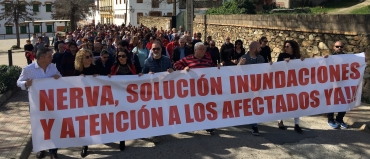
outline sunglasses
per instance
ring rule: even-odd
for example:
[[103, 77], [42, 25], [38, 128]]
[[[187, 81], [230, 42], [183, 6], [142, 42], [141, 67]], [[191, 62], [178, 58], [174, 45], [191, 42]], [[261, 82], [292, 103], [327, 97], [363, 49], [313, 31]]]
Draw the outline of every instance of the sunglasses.
[[266, 43], [269, 41], [262, 41]]
[[89, 55], [84, 57], [87, 59], [93, 58], [92, 57], [92, 55]]
[[285, 46], [285, 48], [290, 48], [290, 46]]
[[343, 46], [334, 46], [337, 48], [343, 48]]
[[159, 48], [152, 48], [153, 51], [159, 51], [161, 49]]
[[116, 57], [121, 58], [127, 58], [127, 55], [119, 55]]

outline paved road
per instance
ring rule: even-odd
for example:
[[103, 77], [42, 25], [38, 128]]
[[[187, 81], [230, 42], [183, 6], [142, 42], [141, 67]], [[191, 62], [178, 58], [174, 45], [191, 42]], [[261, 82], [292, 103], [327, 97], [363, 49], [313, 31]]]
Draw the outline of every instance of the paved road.
[[[169, 135], [163, 137], [163, 141], [157, 145], [145, 140], [134, 140], [126, 142], [127, 146], [125, 152], [120, 152], [118, 148], [118, 143], [114, 143], [90, 146], [88, 158], [110, 159], [135, 158], [142, 159], [146, 158], [155, 159], [208, 159], [212, 158], [217, 159], [264, 158], [268, 159], [309, 158], [313, 158], [360, 159], [370, 158], [370, 134], [356, 129], [340, 130], [330, 130], [326, 124], [326, 119], [320, 116], [303, 117], [300, 124], [305, 128], [303, 134], [299, 134], [295, 133], [292, 127], [287, 130], [281, 130], [276, 127], [276, 122], [265, 123], [259, 126], [262, 136], [256, 137], [251, 135], [249, 126], [230, 127], [226, 128], [218, 129], [217, 135], [213, 136], [201, 131]], [[80, 148], [78, 147], [59, 149], [60, 158], [67, 159], [82, 158], [79, 156]], [[287, 126], [293, 126], [293, 118], [285, 121]], [[36, 159], [34, 154], [31, 154], [30, 159]]]

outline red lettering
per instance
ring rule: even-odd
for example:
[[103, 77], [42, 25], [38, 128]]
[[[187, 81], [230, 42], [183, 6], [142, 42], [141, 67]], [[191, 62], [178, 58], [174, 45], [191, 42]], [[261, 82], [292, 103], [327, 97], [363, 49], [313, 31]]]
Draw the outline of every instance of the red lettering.
[[169, 125], [180, 124], [181, 124], [180, 116], [179, 115], [177, 106], [176, 105], [174, 106], [170, 106], [169, 109], [169, 115], [170, 113], [169, 120]]
[[306, 92], [301, 92], [299, 95], [299, 104], [301, 109], [304, 110], [308, 108], [310, 103], [309, 104], [309, 99], [310, 97], [308, 93]]
[[236, 90], [235, 77], [233, 76], [229, 76], [230, 86], [230, 90], [231, 94], [236, 94]]
[[[298, 110], [298, 98], [296, 94], [286, 94], [287, 102], [288, 111], [293, 111]], [[300, 101], [301, 103], [301, 99], [300, 97]], [[308, 105], [307, 106], [308, 108]]]
[[150, 83], [143, 83], [140, 87], [140, 97], [142, 101], [146, 102], [151, 100], [152, 96], [152, 88]]
[[273, 103], [272, 105], [274, 97], [275, 96], [265, 96], [264, 99], [267, 103], [268, 113], [271, 114], [273, 113]]
[[173, 99], [175, 95], [174, 80], [169, 80], [171, 81], [165, 81], [163, 82], [164, 86], [164, 97], [167, 99]]
[[[154, 82], [154, 99], [156, 100], [160, 100], [163, 98], [159, 93], [159, 89], [160, 91], [159, 86], [159, 82]], [[166, 90], [165, 88], [164, 90]]]
[[139, 87], [135, 84], [129, 84], [127, 87], [126, 91], [128, 91], [126, 92], [132, 96], [127, 96], [126, 98], [129, 103], [134, 103], [138, 101], [138, 94], [135, 90], [139, 89], [137, 88]]
[[285, 73], [284, 71], [279, 71], [275, 72], [275, 86], [276, 90], [278, 88], [284, 88], [286, 84], [286, 80]]
[[348, 66], [349, 68], [349, 64], [344, 64], [340, 65], [342, 66], [342, 80], [345, 81], [343, 80], [347, 80], [350, 78], [346, 75], [349, 73]]
[[259, 105], [263, 105], [264, 104], [263, 99], [260, 97], [255, 97], [252, 101], [253, 109], [253, 113], [256, 115], [262, 115], [264, 112], [264, 107], [262, 106], [263, 107], [259, 107]]
[[309, 69], [305, 68], [303, 68], [299, 70], [298, 74], [299, 76], [298, 81], [300, 85], [304, 86], [308, 84], [309, 82], [309, 77], [305, 77], [309, 75]]
[[73, 123], [72, 117], [67, 117], [69, 118], [63, 118], [62, 123], [61, 129], [60, 138], [67, 138], [67, 136], [70, 138], [75, 138], [74, 124]]
[[183, 87], [188, 87], [188, 84], [186, 80], [185, 79], [182, 79], [178, 80], [176, 84], [177, 86], [177, 91], [178, 97], [183, 98], [187, 97], [188, 96], [188, 92], [190, 91], [186, 90], [183, 90]]
[[128, 118], [128, 113], [125, 111], [119, 111], [116, 115], [116, 127], [117, 131], [122, 132], [126, 131], [127, 130], [128, 130], [129, 126], [130, 125], [126, 122], [122, 124], [123, 120], [128, 120], [129, 116]]
[[54, 91], [53, 89], [49, 89], [47, 94], [45, 90], [40, 90], [39, 94], [40, 100], [40, 111], [45, 111], [47, 106], [48, 111], [53, 111], [54, 109]]
[[216, 95], [216, 93], [219, 95], [223, 94], [222, 93], [222, 82], [221, 77], [217, 77], [216, 79], [213, 77], [210, 78], [210, 83], [211, 93], [212, 95]]
[[359, 79], [361, 76], [360, 71], [358, 69], [360, 66], [361, 65], [357, 62], [353, 62], [355, 63], [351, 63], [350, 68], [350, 69], [352, 73], [350, 74], [350, 78], [353, 79]]
[[251, 116], [252, 114], [253, 113], [248, 110], [251, 108], [251, 103], [250, 105], [251, 99], [249, 98], [245, 99], [243, 99], [243, 108], [244, 116]]
[[106, 86], [102, 86], [102, 93], [100, 105], [102, 106], [107, 105], [114, 105], [114, 101], [113, 94], [111, 88], [111, 86], [107, 85]]
[[194, 106], [194, 117], [197, 122], [201, 122], [205, 120], [205, 108], [203, 104], [201, 103], [196, 103]]
[[42, 128], [44, 132], [44, 140], [49, 140], [51, 137], [51, 130], [53, 126], [55, 119], [51, 119], [47, 120], [45, 119], [41, 119], [40, 121]]
[[98, 104], [99, 90], [99, 86], [94, 86], [93, 91], [91, 87], [85, 87], [86, 97], [87, 102], [89, 107], [97, 106]]
[[79, 125], [79, 137], [85, 137], [85, 130], [86, 126], [85, 125], [85, 121], [89, 120], [88, 119], [88, 116], [86, 115], [82, 116], [78, 116], [75, 118]]
[[340, 65], [331, 65], [329, 66], [330, 76], [330, 82], [334, 82], [342, 80], [340, 78], [342, 77], [340, 76], [341, 72]]
[[263, 90], [269, 89], [273, 89], [273, 83], [274, 79], [273, 76], [274, 78], [273, 74], [274, 76], [273, 72], [269, 72], [271, 73], [264, 73], [263, 76]]
[[284, 96], [282, 95], [277, 95], [276, 98], [276, 113], [285, 112], [287, 112], [287, 109], [286, 104], [284, 98]]
[[296, 73], [294, 69], [292, 70], [288, 70], [287, 85], [287, 87], [296, 86], [298, 86], [298, 82]]
[[[78, 87], [74, 88], [70, 88], [70, 109], [74, 109], [78, 107], [79, 108], [83, 108], [83, 89], [81, 88], [77, 88]], [[77, 106], [76, 104], [77, 102]]]
[[341, 87], [336, 87], [338, 88], [334, 88], [334, 92], [333, 96], [334, 94], [334, 100], [333, 98], [334, 102], [334, 105], [341, 104], [347, 104], [345, 99], [344, 96], [344, 95], [342, 91]]
[[162, 126], [164, 125], [163, 115], [163, 111], [162, 107], [158, 107], [157, 109], [155, 108], [151, 108], [151, 115], [152, 123], [152, 127]]
[[68, 109], [68, 105], [66, 105], [65, 106], [64, 101], [67, 100], [67, 96], [66, 96], [63, 94], [67, 92], [67, 89], [65, 88], [62, 89], [57, 89], [57, 110], [64, 110]]
[[185, 120], [186, 118], [186, 123], [193, 123], [194, 121], [194, 120], [191, 116], [190, 109], [190, 105], [188, 104], [186, 104], [184, 105], [185, 109], [185, 118], [186, 116]]
[[99, 126], [99, 122], [98, 122], [95, 120], [99, 118], [99, 114], [94, 114], [89, 116], [90, 136], [99, 135], [100, 133], [99, 129], [98, 131], [97, 128]]
[[238, 93], [250, 92], [249, 91], [249, 86], [248, 75], [244, 75], [243, 77], [239, 75], [237, 77]]
[[251, 91], [256, 92], [260, 90], [261, 89], [262, 75], [260, 74], [252, 74], [251, 76], [250, 74], [251, 82]]
[[102, 113], [104, 114], [101, 114], [101, 124], [102, 134], [106, 134], [107, 132], [112, 133], [114, 132], [114, 113], [110, 113], [107, 115], [106, 113]]
[[231, 101], [224, 101], [223, 107], [222, 116], [223, 119], [230, 118], [234, 118], [233, 110], [232, 109], [232, 105]]
[[235, 117], [240, 117], [240, 110], [242, 109], [242, 105], [243, 101], [241, 100], [234, 100], [234, 111]]
[[318, 107], [320, 104], [320, 99], [317, 97], [320, 95], [319, 91], [315, 90], [314, 90], [310, 93], [310, 97], [312, 101], [310, 103], [311, 107], [314, 108]]
[[317, 76], [318, 74], [317, 79], [320, 84], [321, 83], [326, 83], [328, 80], [328, 71], [326, 66], [320, 66], [319, 68], [318, 66]]
[[214, 108], [218, 107], [216, 106], [218, 105], [214, 102], [208, 102], [206, 105], [206, 109], [209, 113], [207, 115], [208, 120], [216, 120], [218, 115], [216, 110]]

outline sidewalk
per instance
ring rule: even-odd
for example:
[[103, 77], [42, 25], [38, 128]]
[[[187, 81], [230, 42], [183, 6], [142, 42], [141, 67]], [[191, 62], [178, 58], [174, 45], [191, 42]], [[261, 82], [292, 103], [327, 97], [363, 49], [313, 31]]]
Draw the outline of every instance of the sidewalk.
[[[250, 132], [250, 126], [242, 126], [223, 128], [217, 130], [218, 135], [210, 136], [203, 131], [199, 131], [179, 134], [166, 135], [161, 143], [156, 146], [152, 143], [145, 140], [132, 140], [126, 142], [127, 148], [123, 153], [118, 150], [118, 144], [114, 143], [89, 146], [89, 155], [85, 158], [103, 158], [107, 159], [120, 158], [185, 158], [203, 158], [207, 156], [211, 158], [319, 158], [323, 157], [334, 158], [370, 158], [370, 134], [359, 130], [362, 125], [370, 123], [370, 105], [363, 105], [347, 113], [345, 120], [353, 126], [350, 130], [331, 130], [326, 124], [327, 120], [322, 116], [313, 116], [301, 118], [301, 124], [305, 132], [302, 134], [298, 134], [293, 131], [291, 127], [284, 131], [276, 128], [276, 122], [261, 123], [259, 125], [261, 137], [252, 136]], [[9, 159], [13, 158], [18, 159], [36, 159], [35, 154], [31, 152], [31, 128], [29, 120], [28, 99], [26, 91], [17, 91], [6, 104], [0, 107], [0, 159]], [[72, 147], [70, 148], [64, 148], [59, 150], [59, 157], [64, 158], [79, 158], [80, 147]], [[293, 120], [287, 119], [284, 124], [288, 126], [293, 126]]]
[[31, 136], [31, 128], [29, 112], [28, 93], [27, 91], [17, 91], [4, 105], [0, 106], [0, 159], [9, 159], [13, 158], [18, 159], [26, 159], [31, 151], [32, 147], [30, 140]]

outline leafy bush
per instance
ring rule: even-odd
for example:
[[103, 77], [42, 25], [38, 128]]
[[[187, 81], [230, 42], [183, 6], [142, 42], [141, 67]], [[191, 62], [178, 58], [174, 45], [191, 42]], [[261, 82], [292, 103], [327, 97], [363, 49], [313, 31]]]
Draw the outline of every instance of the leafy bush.
[[247, 0], [234, 0], [226, 2], [223, 5], [217, 8], [211, 8], [207, 10], [206, 14], [220, 15], [237, 14], [256, 14], [255, 10], [255, 6], [250, 2]]
[[18, 78], [19, 78], [20, 74], [21, 74], [22, 68], [18, 66], [14, 66], [0, 65], [0, 94], [10, 90], [16, 87], [16, 83]]

